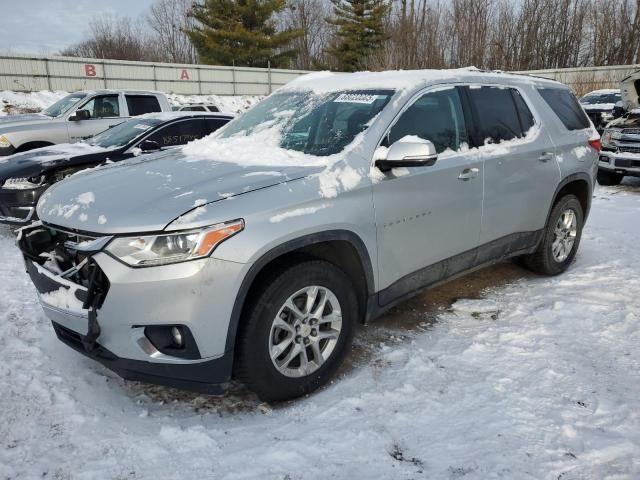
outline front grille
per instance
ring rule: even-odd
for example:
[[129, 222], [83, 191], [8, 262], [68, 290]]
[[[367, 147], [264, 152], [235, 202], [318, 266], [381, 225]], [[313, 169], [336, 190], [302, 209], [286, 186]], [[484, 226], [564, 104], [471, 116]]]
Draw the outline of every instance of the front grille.
[[640, 160], [624, 159], [616, 159], [615, 161], [615, 165], [616, 167], [627, 168], [640, 168]]
[[619, 152], [624, 153], [639, 153], [640, 155], [640, 146], [634, 147], [636, 146], [628, 146], [624, 145], [626, 146], [620, 146], [619, 148]]
[[626, 129], [623, 129], [621, 133], [624, 135], [640, 135], [640, 128], [630, 128]]
[[89, 254], [83, 254], [66, 246], [67, 241], [75, 244], [94, 240], [97, 238], [87, 234], [76, 232], [71, 232], [55, 227], [37, 226], [23, 232], [19, 241], [20, 248], [27, 258], [52, 274], [56, 282], [60, 278], [67, 282], [71, 282], [85, 289], [93, 290], [101, 293], [101, 300], [104, 300], [109, 288], [109, 280]]

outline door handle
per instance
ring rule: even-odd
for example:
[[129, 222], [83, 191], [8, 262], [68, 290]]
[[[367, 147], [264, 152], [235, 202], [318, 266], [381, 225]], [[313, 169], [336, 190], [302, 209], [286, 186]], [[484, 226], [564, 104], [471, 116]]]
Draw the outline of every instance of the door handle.
[[458, 179], [460, 180], [467, 181], [477, 176], [479, 172], [479, 169], [474, 167], [475, 168], [466, 168], [459, 174]]
[[543, 152], [538, 158], [539, 161], [546, 163], [546, 162], [551, 160], [554, 158], [554, 154], [550, 152]]

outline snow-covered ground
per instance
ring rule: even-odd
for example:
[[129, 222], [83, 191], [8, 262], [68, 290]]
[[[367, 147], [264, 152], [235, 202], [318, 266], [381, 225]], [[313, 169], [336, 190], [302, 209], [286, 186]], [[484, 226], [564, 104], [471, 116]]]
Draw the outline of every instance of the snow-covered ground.
[[[47, 91], [24, 93], [26, 92], [0, 91], [0, 116], [13, 114], [37, 112], [47, 107], [68, 94], [68, 92], [60, 91]], [[187, 103], [198, 103], [215, 104], [224, 112], [239, 113], [244, 111], [253, 105], [263, 97], [257, 96], [230, 96], [208, 95], [189, 95], [167, 94], [168, 99], [172, 105], [179, 105]]]
[[[598, 188], [576, 262], [566, 274], [553, 278], [537, 277], [515, 267], [510, 278], [493, 283], [476, 298], [461, 299], [439, 310], [429, 306], [430, 292], [398, 308], [383, 321], [361, 329], [352, 362], [332, 385], [305, 399], [273, 407], [262, 404], [238, 386], [222, 399], [124, 381], [58, 342], [40, 309], [9, 232], [0, 233], [0, 479], [171, 479], [175, 478], [274, 479], [563, 479], [638, 479], [640, 470], [640, 180], [628, 180], [620, 187]], [[475, 274], [476, 279], [495, 276], [500, 267]]]

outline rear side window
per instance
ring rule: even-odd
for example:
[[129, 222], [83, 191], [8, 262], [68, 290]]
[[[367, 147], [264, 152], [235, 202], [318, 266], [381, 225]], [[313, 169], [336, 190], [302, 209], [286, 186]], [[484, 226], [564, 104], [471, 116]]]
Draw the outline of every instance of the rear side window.
[[218, 119], [206, 119], [205, 122], [205, 131], [204, 135], [208, 135], [208, 134], [212, 133], [228, 123], [228, 120]]
[[416, 136], [432, 142], [439, 154], [448, 149], [456, 151], [464, 144], [468, 144], [468, 140], [462, 107], [458, 91], [452, 88], [450, 89], [427, 93], [421, 97], [402, 114], [390, 131], [388, 136], [383, 145], [388, 146], [407, 136]]
[[136, 116], [148, 113], [156, 112], [160, 112], [161, 108], [158, 100], [155, 96], [143, 95], [126, 95], [126, 100], [130, 116]]
[[562, 88], [540, 88], [538, 91], [544, 100], [555, 113], [568, 130], [578, 130], [590, 127], [590, 121], [575, 97], [570, 90]]
[[[471, 87], [467, 90], [478, 121], [477, 129], [479, 138], [477, 140], [481, 145], [487, 143], [497, 143], [523, 137], [529, 128], [523, 128], [519, 110], [516, 106], [515, 98], [519, 93], [513, 89], [496, 87]], [[531, 113], [520, 97], [520, 99], [524, 105], [523, 115], [526, 123], [532, 123], [534, 119], [526, 120], [526, 115]]]
[[201, 106], [190, 106], [188, 107], [184, 107], [180, 110], [183, 111], [198, 111], [202, 112], [206, 111], [205, 107]]
[[161, 128], [149, 136], [147, 140], [155, 141], [162, 147], [167, 147], [183, 145], [193, 140], [201, 138], [204, 134], [203, 128], [205, 122], [201, 119], [189, 119], [176, 122]]

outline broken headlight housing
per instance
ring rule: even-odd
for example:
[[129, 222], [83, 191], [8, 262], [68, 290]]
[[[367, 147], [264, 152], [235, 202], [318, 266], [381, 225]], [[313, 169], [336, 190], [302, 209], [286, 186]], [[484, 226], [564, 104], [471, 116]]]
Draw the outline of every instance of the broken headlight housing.
[[112, 256], [126, 264], [133, 267], [144, 267], [171, 264], [208, 257], [219, 244], [243, 230], [245, 225], [243, 219], [230, 222], [192, 230], [150, 235], [144, 235], [125, 237], [116, 237], [108, 244], [105, 250]]
[[43, 185], [46, 179], [43, 175], [38, 177], [22, 178], [10, 178], [4, 181], [2, 185], [2, 189], [13, 190], [28, 190], [37, 188]]

